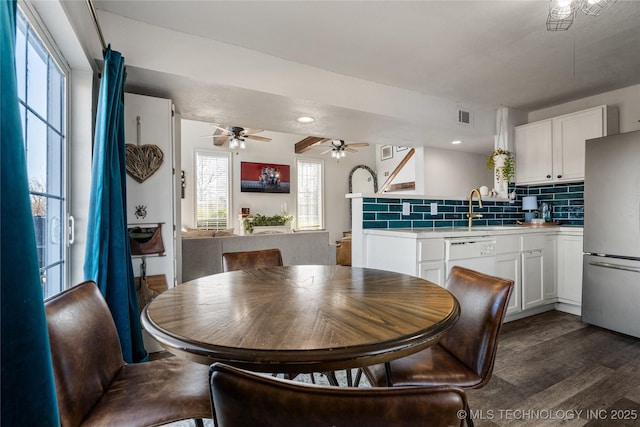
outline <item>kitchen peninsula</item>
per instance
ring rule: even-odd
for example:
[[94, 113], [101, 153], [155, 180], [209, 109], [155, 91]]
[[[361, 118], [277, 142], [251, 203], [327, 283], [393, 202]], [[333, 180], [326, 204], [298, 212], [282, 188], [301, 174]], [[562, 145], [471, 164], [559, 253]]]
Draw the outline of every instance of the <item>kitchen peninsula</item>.
[[[472, 228], [467, 226], [466, 215], [468, 204], [464, 198], [442, 200], [407, 194], [377, 194], [371, 195], [349, 194], [352, 204], [352, 261], [354, 266], [368, 267], [414, 275], [444, 286], [451, 266], [460, 265], [490, 274], [515, 280], [515, 288], [509, 304], [506, 321], [513, 320], [553, 309], [580, 315], [582, 290], [582, 249], [583, 229], [580, 225], [542, 226], [517, 226], [516, 221], [522, 219], [519, 201], [510, 204], [508, 200], [484, 198], [482, 210], [474, 206], [474, 212], [483, 213], [483, 218], [474, 220]], [[384, 225], [383, 218], [394, 218]]]

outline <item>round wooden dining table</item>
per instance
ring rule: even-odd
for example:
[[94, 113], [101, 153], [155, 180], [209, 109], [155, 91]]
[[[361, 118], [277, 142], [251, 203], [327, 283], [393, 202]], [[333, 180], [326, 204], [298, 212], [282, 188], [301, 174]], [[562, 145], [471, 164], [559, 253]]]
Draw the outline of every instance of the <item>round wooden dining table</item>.
[[181, 284], [162, 293], [144, 308], [141, 317], [143, 328], [171, 353], [200, 363], [209, 364], [218, 361], [257, 372], [302, 373], [333, 371], [366, 366], [385, 362], [417, 352], [437, 342], [456, 321], [459, 315], [459, 305], [454, 296], [442, 287], [417, 277], [381, 270], [331, 265], [298, 265], [227, 272], [204, 277]]

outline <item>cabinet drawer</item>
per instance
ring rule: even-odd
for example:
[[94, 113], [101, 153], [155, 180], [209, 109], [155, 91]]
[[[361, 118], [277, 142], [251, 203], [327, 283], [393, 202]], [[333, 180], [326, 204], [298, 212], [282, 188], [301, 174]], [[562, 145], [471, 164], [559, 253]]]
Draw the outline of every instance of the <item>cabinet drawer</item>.
[[523, 251], [536, 250], [540, 250], [544, 249], [545, 245], [545, 235], [538, 234], [536, 235], [529, 235], [523, 236]]
[[444, 239], [422, 239], [418, 241], [418, 261], [424, 261], [437, 260], [441, 261], [444, 260], [445, 254], [445, 248]]
[[496, 251], [496, 254], [502, 254], [509, 253], [520, 252], [521, 242], [520, 236], [496, 236], [496, 243], [495, 247]]

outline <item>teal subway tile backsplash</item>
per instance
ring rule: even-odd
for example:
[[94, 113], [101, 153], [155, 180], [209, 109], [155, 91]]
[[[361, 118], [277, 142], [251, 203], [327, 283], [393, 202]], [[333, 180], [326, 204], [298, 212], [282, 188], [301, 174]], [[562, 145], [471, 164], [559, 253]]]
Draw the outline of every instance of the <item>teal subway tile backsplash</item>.
[[[422, 228], [445, 227], [463, 227], [467, 225], [468, 200], [436, 199], [363, 198], [363, 228]], [[483, 202], [483, 208], [479, 208], [476, 201], [473, 207], [474, 213], [482, 213], [482, 218], [473, 220], [474, 226], [491, 226], [514, 225], [516, 221], [523, 220], [524, 214], [522, 208], [522, 196], [533, 195], [537, 196], [539, 205], [544, 202], [549, 203], [552, 208], [552, 217], [554, 221], [559, 221], [565, 225], [584, 226], [584, 182], [576, 182], [564, 184], [554, 184], [531, 186], [518, 186], [510, 185], [509, 191], [515, 191], [516, 195], [514, 202], [488, 200]], [[402, 202], [410, 204], [411, 215], [402, 215]], [[431, 215], [431, 203], [437, 203], [438, 215]]]

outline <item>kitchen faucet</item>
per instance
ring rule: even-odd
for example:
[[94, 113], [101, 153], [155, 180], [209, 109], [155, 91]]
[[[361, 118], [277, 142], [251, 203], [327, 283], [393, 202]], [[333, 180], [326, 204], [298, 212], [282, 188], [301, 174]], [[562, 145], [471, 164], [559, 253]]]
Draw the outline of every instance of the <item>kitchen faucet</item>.
[[482, 218], [482, 214], [474, 214], [472, 209], [473, 203], [473, 198], [474, 194], [477, 194], [478, 200], [478, 204], [479, 208], [483, 208], [482, 202], [482, 198], [479, 189], [475, 188], [470, 191], [468, 202], [469, 200], [469, 211], [467, 215], [468, 219], [468, 227], [471, 228], [472, 226], [472, 220], [475, 218]]

